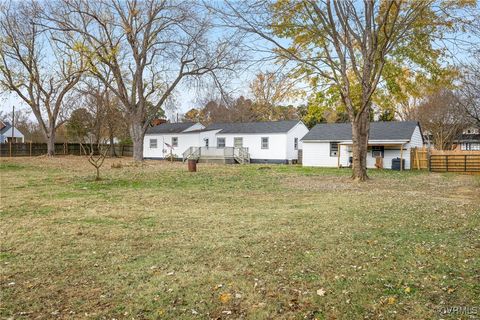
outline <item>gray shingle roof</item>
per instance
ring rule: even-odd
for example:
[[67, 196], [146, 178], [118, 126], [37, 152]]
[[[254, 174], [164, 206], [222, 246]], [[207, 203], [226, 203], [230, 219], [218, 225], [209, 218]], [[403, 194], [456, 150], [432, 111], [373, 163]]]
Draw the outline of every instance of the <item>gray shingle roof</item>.
[[[393, 121], [389, 122], [371, 122], [370, 125], [369, 140], [410, 140], [413, 133], [418, 123], [414, 121]], [[304, 141], [314, 140], [331, 141], [341, 141], [345, 140], [350, 141], [352, 138], [351, 123], [320, 123], [313, 127], [302, 139]]]
[[10, 123], [6, 122], [4, 122], [4, 126], [5, 125], [1, 130], [0, 128], [0, 134], [2, 134], [9, 130], [12, 127]]
[[165, 123], [152, 127], [148, 128], [146, 134], [157, 134], [166, 133], [164, 134], [173, 133], [180, 133], [194, 125], [196, 124], [192, 122], [183, 122], [181, 123]]
[[285, 133], [292, 129], [297, 123], [298, 125], [299, 120], [289, 120], [285, 121], [256, 122], [232, 123], [215, 123], [208, 126], [204, 129], [205, 131], [210, 130], [216, 130], [220, 129], [219, 134], [228, 134], [232, 133], [239, 134], [252, 134], [275, 133]]
[[455, 141], [464, 142], [480, 142], [480, 134], [463, 134], [457, 139], [455, 139]]

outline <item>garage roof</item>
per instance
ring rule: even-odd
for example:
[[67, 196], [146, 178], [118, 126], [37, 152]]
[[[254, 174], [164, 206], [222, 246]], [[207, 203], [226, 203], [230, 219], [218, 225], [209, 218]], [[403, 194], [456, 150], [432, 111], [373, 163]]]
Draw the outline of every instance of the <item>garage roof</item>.
[[[387, 122], [371, 122], [370, 127], [369, 140], [410, 140], [415, 129], [418, 124], [416, 121], [391, 121]], [[348, 141], [352, 140], [352, 131], [350, 123], [320, 123], [315, 126], [303, 137], [302, 141]]]

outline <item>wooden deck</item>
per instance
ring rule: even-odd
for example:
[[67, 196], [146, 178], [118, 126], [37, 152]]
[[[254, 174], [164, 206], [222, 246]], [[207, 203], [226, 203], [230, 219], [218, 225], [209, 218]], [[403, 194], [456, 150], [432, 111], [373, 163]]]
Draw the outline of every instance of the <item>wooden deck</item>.
[[201, 163], [220, 163], [231, 164], [238, 163], [242, 164], [250, 162], [250, 156], [248, 152], [248, 148], [226, 147], [222, 148], [212, 147], [189, 147], [183, 154], [183, 161], [192, 159], [196, 160]]

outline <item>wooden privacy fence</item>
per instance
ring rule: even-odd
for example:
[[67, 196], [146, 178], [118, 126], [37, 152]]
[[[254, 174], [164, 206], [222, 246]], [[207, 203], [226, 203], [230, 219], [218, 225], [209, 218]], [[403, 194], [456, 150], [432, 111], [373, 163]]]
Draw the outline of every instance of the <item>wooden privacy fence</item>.
[[[0, 144], [0, 157], [10, 157], [33, 156], [43, 155], [47, 153], [47, 143], [32, 143], [28, 142], [26, 143], [10, 143]], [[84, 153], [79, 143], [55, 143], [55, 154], [60, 155], [83, 155]], [[133, 156], [133, 146], [129, 145], [115, 144], [114, 146], [116, 154], [119, 156]], [[89, 145], [84, 145], [85, 149], [89, 150]], [[94, 150], [96, 150], [97, 146], [94, 146]]]
[[416, 148], [416, 147], [411, 149], [410, 161], [410, 165], [411, 169], [421, 170], [425, 169], [426, 171], [429, 167], [429, 161], [430, 149], [424, 148]]
[[477, 172], [480, 173], [480, 155], [472, 154], [466, 154], [462, 155], [458, 154], [431, 154], [429, 160], [429, 165], [430, 171], [435, 172], [464, 172], [473, 173]]
[[476, 173], [480, 172], [480, 151], [443, 150], [437, 150], [425, 148], [411, 148], [411, 169], [422, 170], [422, 169], [429, 170], [433, 172], [459, 172]]

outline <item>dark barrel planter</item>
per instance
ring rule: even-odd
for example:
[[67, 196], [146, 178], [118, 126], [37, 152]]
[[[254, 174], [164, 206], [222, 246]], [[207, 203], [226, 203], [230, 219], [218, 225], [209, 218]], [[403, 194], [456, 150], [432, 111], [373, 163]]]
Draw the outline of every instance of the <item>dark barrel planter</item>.
[[195, 172], [197, 171], [196, 168], [197, 161], [195, 160], [190, 159], [187, 161], [188, 165], [188, 171], [191, 172]]

